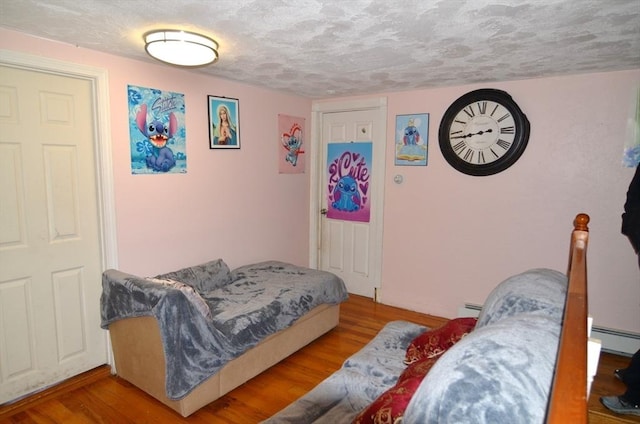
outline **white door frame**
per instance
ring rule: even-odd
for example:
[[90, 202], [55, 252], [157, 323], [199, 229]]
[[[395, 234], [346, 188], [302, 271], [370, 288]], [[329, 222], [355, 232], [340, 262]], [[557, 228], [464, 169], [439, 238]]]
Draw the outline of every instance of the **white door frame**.
[[[97, 169], [96, 175], [100, 234], [101, 264], [103, 269], [117, 268], [117, 239], [115, 206], [113, 186], [112, 148], [110, 127], [108, 71], [105, 69], [72, 63], [6, 50], [0, 50], [0, 65], [32, 71], [47, 73], [90, 81], [94, 103], [94, 149], [96, 157], [94, 159]], [[113, 365], [113, 360], [107, 331], [103, 331], [106, 341], [108, 362]]]
[[[322, 183], [322, 176], [325, 166], [322, 162], [323, 155], [320, 151], [323, 122], [323, 114], [330, 113], [369, 110], [378, 110], [378, 116], [381, 132], [386, 139], [380, 141], [386, 143], [387, 113], [387, 97], [382, 97], [364, 99], [330, 102], [313, 102], [312, 107], [311, 132], [311, 149], [312, 153], [310, 171], [310, 220], [309, 259], [310, 267], [315, 268], [319, 267], [319, 253], [321, 248], [320, 231], [321, 220], [320, 215], [320, 194], [323, 190]], [[377, 288], [381, 284], [383, 228], [384, 190], [386, 154], [374, 156], [372, 165], [375, 172], [382, 172], [383, 176], [375, 190], [378, 201], [376, 203], [375, 214], [377, 218], [375, 224], [375, 237], [373, 241], [373, 248], [374, 264], [371, 269], [371, 274]], [[386, 147], [380, 151], [386, 152]]]

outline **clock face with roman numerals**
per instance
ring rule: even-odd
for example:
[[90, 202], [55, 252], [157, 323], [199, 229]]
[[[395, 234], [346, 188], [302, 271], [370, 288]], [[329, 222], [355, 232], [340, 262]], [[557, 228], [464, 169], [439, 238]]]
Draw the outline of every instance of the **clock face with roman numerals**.
[[510, 95], [503, 91], [494, 89], [480, 89], [468, 93], [459, 98], [447, 109], [440, 124], [439, 135], [440, 148], [447, 162], [459, 171], [469, 175], [480, 176], [493, 175], [506, 169], [515, 163], [525, 150], [529, 138], [530, 124], [525, 115], [513, 100]]

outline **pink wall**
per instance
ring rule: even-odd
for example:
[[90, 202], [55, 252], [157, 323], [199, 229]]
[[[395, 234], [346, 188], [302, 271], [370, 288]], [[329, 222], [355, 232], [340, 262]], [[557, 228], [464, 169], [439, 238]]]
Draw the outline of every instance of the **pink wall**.
[[[534, 267], [548, 267], [565, 271], [570, 227], [576, 213], [584, 211], [592, 216], [589, 255], [590, 308], [597, 325], [640, 333], [640, 272], [630, 244], [620, 233], [620, 215], [633, 170], [621, 167], [621, 153], [637, 87], [640, 83], [640, 70], [424, 90], [386, 94], [389, 104], [383, 265], [381, 299], [385, 303], [452, 318], [464, 302], [481, 303], [491, 289], [506, 276]], [[120, 269], [147, 275], [222, 256], [231, 266], [272, 257], [305, 265], [308, 259], [308, 215], [309, 175], [278, 175], [276, 160], [276, 114], [285, 113], [307, 118], [307, 135], [309, 140], [311, 101], [159, 65], [152, 65], [39, 39], [0, 29], [0, 48], [104, 68], [109, 70], [114, 172]], [[489, 177], [470, 177], [456, 172], [445, 161], [438, 148], [437, 131], [442, 115], [453, 99], [480, 86], [508, 90], [527, 115], [532, 125], [530, 143], [521, 159], [505, 172]], [[185, 93], [186, 108], [188, 171], [186, 175], [130, 175], [126, 90], [127, 83]], [[396, 114], [430, 112], [428, 167], [395, 167], [393, 163], [393, 135]], [[243, 145], [240, 151], [209, 151], [207, 141], [206, 94], [239, 98]], [[403, 185], [392, 182], [395, 174], [404, 175]]]
[[[627, 188], [635, 169], [621, 167], [622, 152], [627, 133], [627, 120], [635, 112], [637, 90], [640, 85], [640, 70], [453, 87], [388, 94], [387, 161], [385, 190], [383, 270], [380, 297], [384, 303], [452, 318], [464, 303], [481, 303], [496, 284], [511, 275], [531, 268], [544, 267], [565, 271], [572, 222], [577, 213], [586, 211], [591, 217], [588, 273], [590, 310], [596, 325], [640, 333], [640, 271], [630, 243], [620, 232], [621, 216]], [[457, 172], [444, 160], [438, 145], [438, 129], [444, 111], [459, 96], [474, 89], [489, 87], [509, 91], [531, 121], [531, 135], [527, 149], [516, 164], [502, 173], [487, 177], [472, 177]], [[395, 114], [430, 113], [428, 167], [394, 167], [393, 151]], [[400, 186], [392, 181], [397, 173], [405, 178]]]
[[[308, 261], [309, 172], [295, 175], [278, 173], [278, 156], [277, 115], [281, 113], [307, 118], [306, 138], [310, 136], [310, 100], [278, 93], [157, 64], [150, 64], [40, 39], [0, 29], [0, 48], [108, 69], [115, 200], [117, 215], [118, 268], [129, 272], [151, 275], [221, 257], [232, 267], [259, 260], [277, 259], [305, 265]], [[185, 94], [188, 169], [186, 174], [132, 175], [130, 167], [127, 90], [127, 84], [156, 88]], [[241, 150], [210, 150], [208, 143], [207, 94], [239, 98], [241, 129]]]

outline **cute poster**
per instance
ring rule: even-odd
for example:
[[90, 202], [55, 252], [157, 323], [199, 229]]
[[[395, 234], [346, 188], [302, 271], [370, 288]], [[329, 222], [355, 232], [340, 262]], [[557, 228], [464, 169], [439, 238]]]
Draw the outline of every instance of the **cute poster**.
[[129, 85], [128, 90], [131, 166], [132, 174], [186, 173], [186, 130], [184, 124], [185, 106], [183, 94]]
[[350, 143], [328, 143], [327, 166], [327, 218], [363, 222], [370, 222], [370, 184], [372, 152], [372, 142]]
[[278, 145], [279, 143], [278, 153], [279, 173], [284, 174], [297, 174], [304, 173], [305, 167], [304, 143], [305, 125], [305, 119], [281, 114], [278, 114], [278, 132], [279, 136]]

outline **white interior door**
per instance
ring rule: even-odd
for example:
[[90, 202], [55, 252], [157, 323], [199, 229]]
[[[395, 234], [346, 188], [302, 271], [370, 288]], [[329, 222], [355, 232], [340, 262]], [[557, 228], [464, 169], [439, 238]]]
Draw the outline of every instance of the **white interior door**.
[[[382, 215], [384, 172], [384, 160], [386, 132], [385, 119], [381, 119], [387, 112], [381, 114], [379, 107], [373, 109], [327, 112], [322, 114], [321, 145], [323, 171], [321, 175], [322, 182], [319, 191], [321, 212], [320, 219], [320, 242], [319, 267], [342, 277], [350, 293], [376, 298], [376, 290], [380, 285], [382, 241]], [[332, 143], [345, 143], [373, 142], [373, 148], [369, 183], [367, 195], [371, 204], [370, 222], [362, 222], [329, 218], [323, 212], [328, 209], [328, 197], [327, 146]]]
[[0, 403], [9, 401], [107, 362], [106, 333], [100, 329], [99, 300], [101, 289], [101, 249], [97, 192], [97, 174], [94, 147], [94, 109], [91, 83], [87, 80], [0, 66]]

